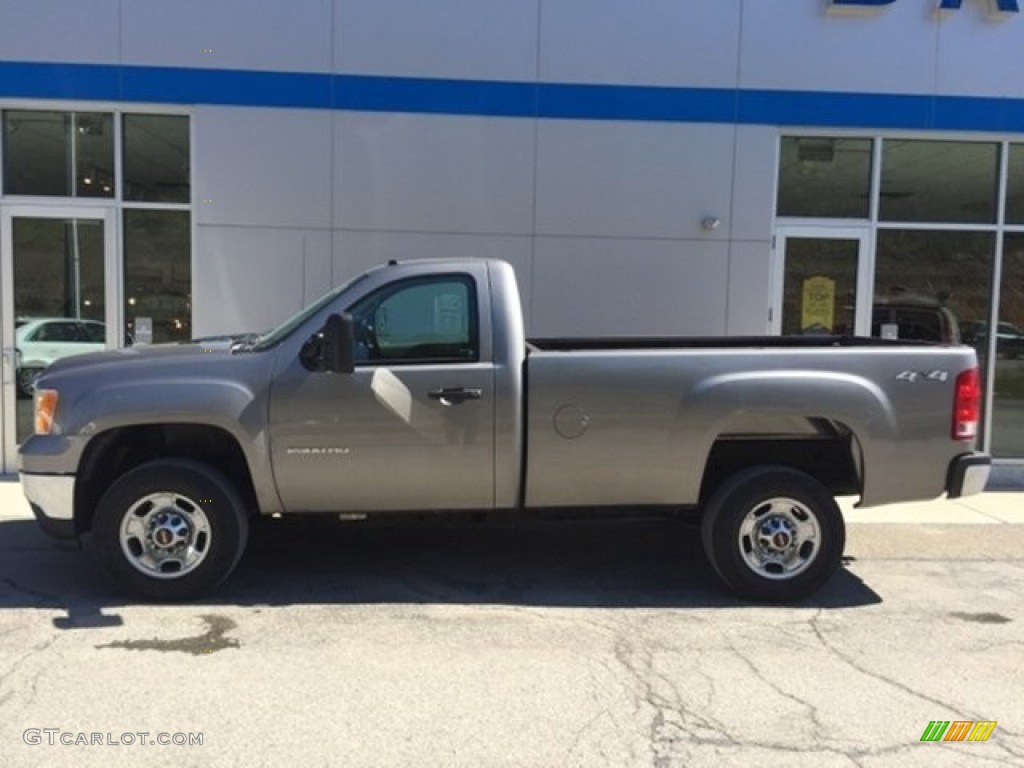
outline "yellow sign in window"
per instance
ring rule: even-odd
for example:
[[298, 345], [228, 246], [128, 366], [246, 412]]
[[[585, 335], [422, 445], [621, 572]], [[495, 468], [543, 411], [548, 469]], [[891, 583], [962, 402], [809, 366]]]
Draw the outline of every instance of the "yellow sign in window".
[[834, 328], [835, 302], [835, 280], [819, 275], [804, 279], [802, 286], [802, 298], [801, 331], [805, 333], [832, 333]]

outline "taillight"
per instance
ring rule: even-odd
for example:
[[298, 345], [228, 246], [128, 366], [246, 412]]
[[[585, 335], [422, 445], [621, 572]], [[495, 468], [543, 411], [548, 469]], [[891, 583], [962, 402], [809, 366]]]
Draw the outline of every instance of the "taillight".
[[957, 440], [971, 441], [977, 437], [981, 406], [981, 390], [979, 373], [977, 367], [962, 372], [956, 377], [952, 427], [952, 439]]

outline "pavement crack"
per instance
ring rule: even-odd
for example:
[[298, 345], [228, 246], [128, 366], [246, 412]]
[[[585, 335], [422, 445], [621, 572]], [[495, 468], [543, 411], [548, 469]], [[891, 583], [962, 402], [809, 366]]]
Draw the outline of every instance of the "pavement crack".
[[567, 758], [572, 756], [580, 746], [584, 737], [599, 720], [603, 718], [611, 715], [610, 709], [606, 707], [597, 713], [579, 728], [574, 735], [573, 740], [566, 752]]
[[[6, 684], [30, 658], [49, 649], [56, 641], [56, 637], [52, 637], [47, 640], [32, 647], [32, 649], [26, 652], [16, 659], [6, 671], [0, 675], [0, 689], [4, 688]], [[40, 670], [33, 679], [30, 684], [30, 696], [29, 700], [34, 699], [36, 692], [36, 686], [38, 679], [45, 670]], [[5, 704], [13, 696], [13, 692], [9, 692], [0, 702], [0, 704]]]
[[820, 735], [828, 731], [820, 719], [820, 715], [818, 707], [803, 699], [785, 690], [778, 684], [769, 678], [729, 639], [729, 648], [736, 656], [753, 674], [759, 680], [784, 699], [788, 700], [805, 709], [809, 714], [816, 734]]
[[[615, 658], [631, 677], [634, 683], [637, 702], [653, 710], [647, 735], [649, 748], [655, 767], [662, 768], [669, 767], [673, 752], [684, 739], [690, 746], [739, 746], [739, 742], [728, 732], [724, 725], [686, 706], [675, 682], [655, 671], [653, 655], [648, 648], [635, 645], [625, 638], [619, 638], [614, 647]], [[661, 683], [668, 692], [663, 694], [656, 689], [656, 683]]]
[[[825, 635], [818, 623], [823, 613], [823, 609], [819, 609], [809, 621], [811, 627], [822, 647], [852, 669], [868, 677], [893, 687], [912, 697], [928, 702], [944, 710], [949, 718], [978, 721], [986, 719], [973, 713], [967, 713], [959, 707], [950, 703], [916, 690], [905, 684], [886, 675], [872, 670], [859, 663], [848, 654], [835, 647]], [[1009, 747], [1005, 743], [996, 745], [1008, 755], [1018, 758], [1024, 756], [1018, 749]], [[874, 751], [864, 751], [857, 754], [873, 757], [881, 753]], [[998, 762], [1000, 758], [990, 758]], [[1013, 736], [1009, 731], [1005, 734]]]
[[961, 719], [979, 720], [984, 718], [965, 714], [956, 706], [922, 692], [915, 690], [909, 686], [882, 673], [871, 670], [858, 662], [848, 654], [839, 649], [826, 637], [818, 623], [824, 609], [819, 609], [809, 621], [809, 625], [823, 648], [846, 665], [866, 676], [893, 687], [911, 696], [933, 704], [940, 707]]

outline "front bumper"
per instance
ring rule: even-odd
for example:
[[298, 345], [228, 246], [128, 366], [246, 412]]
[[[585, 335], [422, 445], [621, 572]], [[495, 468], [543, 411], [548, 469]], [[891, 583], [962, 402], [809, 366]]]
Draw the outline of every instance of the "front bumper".
[[75, 475], [36, 474], [20, 472], [19, 476], [23, 490], [34, 514], [44, 532], [58, 540], [73, 541], [77, 539], [74, 521], [74, 495]]
[[986, 487], [991, 469], [991, 457], [987, 454], [979, 452], [973, 452], [956, 457], [951, 463], [947, 475], [947, 496], [952, 499], [981, 493]]

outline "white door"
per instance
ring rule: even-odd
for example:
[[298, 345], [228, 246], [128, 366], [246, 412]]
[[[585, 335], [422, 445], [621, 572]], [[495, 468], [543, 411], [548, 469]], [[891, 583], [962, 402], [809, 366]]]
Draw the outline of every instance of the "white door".
[[869, 230], [857, 228], [780, 227], [776, 232], [774, 259], [774, 296], [771, 320], [771, 332], [783, 335], [870, 335], [872, 306], [871, 273], [869, 266]]
[[31, 390], [33, 378], [58, 359], [119, 345], [122, 338], [120, 296], [116, 250], [116, 221], [113, 209], [89, 206], [5, 206], [0, 215], [0, 246], [2, 253], [0, 276], [0, 401], [2, 405], [0, 460], [4, 473], [17, 470], [17, 446], [34, 431]]

